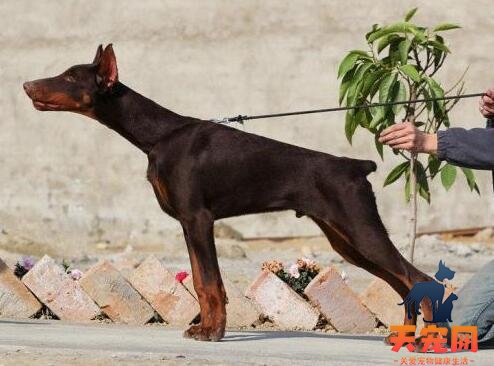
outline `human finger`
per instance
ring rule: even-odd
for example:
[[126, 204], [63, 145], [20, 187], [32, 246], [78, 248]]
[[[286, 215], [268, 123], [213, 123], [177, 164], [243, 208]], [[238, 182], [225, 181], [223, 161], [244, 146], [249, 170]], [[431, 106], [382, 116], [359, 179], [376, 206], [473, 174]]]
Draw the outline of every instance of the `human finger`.
[[485, 92], [487, 96], [494, 99], [494, 88], [490, 88]]
[[403, 122], [405, 123], [398, 123], [391, 126], [387, 128], [381, 132], [380, 136], [383, 137], [390, 134], [404, 129], [407, 128], [407, 122]]
[[398, 137], [387, 141], [386, 144], [391, 145], [389, 146], [399, 145], [411, 142], [412, 144], [414, 140], [412, 136], [408, 135], [405, 136]]

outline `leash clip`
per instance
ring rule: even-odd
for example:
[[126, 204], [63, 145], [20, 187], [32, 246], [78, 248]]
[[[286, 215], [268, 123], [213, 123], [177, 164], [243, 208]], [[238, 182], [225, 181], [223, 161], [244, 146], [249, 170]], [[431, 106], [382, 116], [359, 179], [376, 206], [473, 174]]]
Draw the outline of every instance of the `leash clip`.
[[239, 115], [236, 117], [227, 117], [214, 119], [210, 119], [208, 120], [215, 123], [222, 124], [239, 123], [239, 124], [244, 125], [244, 118], [245, 120], [246, 116]]

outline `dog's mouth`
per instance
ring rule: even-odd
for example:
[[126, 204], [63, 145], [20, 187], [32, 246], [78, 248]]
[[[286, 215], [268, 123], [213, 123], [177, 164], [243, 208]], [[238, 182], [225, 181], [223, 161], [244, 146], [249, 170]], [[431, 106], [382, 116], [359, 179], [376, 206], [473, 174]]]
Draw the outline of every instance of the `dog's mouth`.
[[35, 108], [36, 109], [40, 111], [57, 111], [66, 109], [62, 105], [53, 103], [46, 102], [42, 102], [37, 100], [33, 100], [33, 105]]

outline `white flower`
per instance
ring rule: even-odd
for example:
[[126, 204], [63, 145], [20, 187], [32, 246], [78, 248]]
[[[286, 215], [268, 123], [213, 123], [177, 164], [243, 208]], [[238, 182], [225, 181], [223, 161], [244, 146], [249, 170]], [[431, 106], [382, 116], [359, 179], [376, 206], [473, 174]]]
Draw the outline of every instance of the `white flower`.
[[79, 280], [82, 276], [83, 272], [77, 269], [73, 269], [75, 270], [71, 270], [70, 275], [73, 280]]
[[289, 269], [289, 274], [292, 276], [290, 277], [299, 278], [300, 276], [299, 269], [297, 264], [295, 263], [296, 264], [292, 264]]
[[348, 274], [346, 272], [342, 270], [340, 274], [341, 277], [344, 282], [348, 284], [349, 278]]

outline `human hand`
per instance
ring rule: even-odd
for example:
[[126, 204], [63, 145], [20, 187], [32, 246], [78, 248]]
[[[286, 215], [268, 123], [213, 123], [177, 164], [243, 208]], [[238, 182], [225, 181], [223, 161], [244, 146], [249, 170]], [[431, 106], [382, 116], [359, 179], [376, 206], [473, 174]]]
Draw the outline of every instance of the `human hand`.
[[480, 99], [479, 104], [479, 109], [482, 115], [486, 118], [494, 118], [494, 89], [488, 89], [485, 95]]
[[380, 135], [379, 142], [388, 145], [394, 149], [404, 149], [408, 151], [417, 153], [422, 152], [431, 154], [435, 154], [437, 150], [437, 135], [433, 134], [427, 134], [421, 131], [409, 122], [403, 122], [391, 126], [382, 131]]

